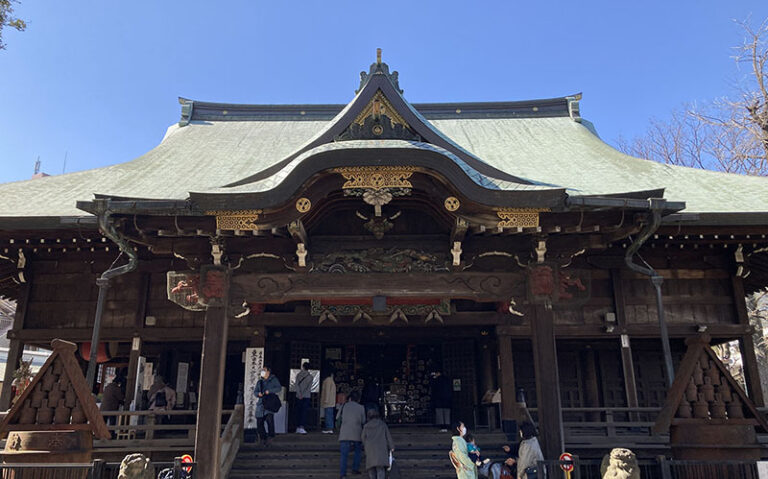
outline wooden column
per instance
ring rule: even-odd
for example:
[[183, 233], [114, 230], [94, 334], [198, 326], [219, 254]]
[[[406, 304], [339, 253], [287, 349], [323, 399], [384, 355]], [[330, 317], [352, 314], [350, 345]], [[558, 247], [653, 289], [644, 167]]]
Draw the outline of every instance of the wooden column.
[[516, 388], [514, 370], [514, 361], [512, 352], [511, 339], [509, 335], [498, 334], [498, 355], [499, 359], [498, 372], [498, 382], [501, 393], [501, 410], [502, 420], [518, 420], [519, 416], [516, 398]]
[[627, 407], [633, 408], [639, 406], [635, 373], [632, 350], [630, 340], [628, 335], [622, 333], [621, 338], [621, 351], [622, 365], [625, 389], [627, 403]]
[[495, 389], [495, 387], [497, 372], [496, 362], [494, 356], [494, 350], [493, 345], [488, 341], [482, 340], [479, 345], [480, 349], [481, 379], [480, 383], [481, 387], [479, 392], [484, 395], [486, 391]]
[[204, 268], [201, 274], [201, 291], [204, 295], [212, 276], [223, 275], [224, 280], [223, 291], [219, 294], [209, 296], [205, 319], [201, 367], [194, 460], [197, 464], [197, 476], [203, 478], [220, 479], [219, 463], [221, 450], [220, 439], [224, 374], [228, 331], [227, 308], [228, 285], [226, 269], [214, 267]]
[[554, 332], [554, 316], [552, 310], [542, 305], [537, 305], [534, 309], [532, 324], [534, 363], [537, 389], [539, 434], [545, 459], [552, 460], [557, 459], [564, 449], [561, 403], [556, 344]]
[[[755, 351], [755, 346], [754, 339], [751, 332], [739, 338], [739, 344], [747, 389], [747, 393], [756, 406], [761, 407], [765, 405], [757, 357]], [[734, 303], [740, 324], [749, 325], [749, 317], [746, 305], [746, 296], [741, 277], [732, 276], [732, 286], [734, 297]]]
[[636, 381], [633, 359], [629, 336], [626, 333], [626, 312], [625, 293], [620, 270], [613, 269], [611, 275], [614, 304], [617, 326], [621, 334], [621, 350], [622, 366], [627, 407], [638, 407], [638, 401]]
[[12, 401], [12, 390], [13, 374], [18, 368], [23, 355], [24, 348], [24, 344], [21, 340], [14, 338], [13, 333], [22, 329], [25, 321], [30, 292], [30, 283], [28, 282], [22, 284], [17, 302], [12, 330], [7, 333], [10, 340], [8, 356], [3, 380], [2, 391], [0, 391], [0, 411], [5, 411], [9, 409]]
[[126, 381], [125, 408], [129, 409], [132, 401], [135, 399], [135, 392], [137, 381], [137, 377], [139, 362], [139, 358], [141, 354], [142, 339], [137, 335], [132, 338]]
[[747, 389], [747, 393], [756, 406], [761, 407], [765, 406], [764, 396], [761, 383], [757, 357], [755, 351], [755, 344], [752, 334], [742, 336], [739, 340], [739, 345], [742, 357], [742, 361]]
[[[592, 408], [596, 408], [600, 406], [600, 397], [598, 379], [597, 353], [591, 346], [587, 345], [587, 349], [583, 353], [584, 379], [584, 402], [586, 407]], [[587, 415], [590, 421], [600, 421], [600, 413], [592, 413]]]
[[141, 333], [143, 331], [151, 285], [151, 274], [147, 273], [141, 273], [134, 320], [134, 325], [135, 331], [132, 338], [126, 382], [125, 408], [129, 410], [131, 402], [135, 399], [135, 393], [141, 348], [143, 344], [143, 339]]

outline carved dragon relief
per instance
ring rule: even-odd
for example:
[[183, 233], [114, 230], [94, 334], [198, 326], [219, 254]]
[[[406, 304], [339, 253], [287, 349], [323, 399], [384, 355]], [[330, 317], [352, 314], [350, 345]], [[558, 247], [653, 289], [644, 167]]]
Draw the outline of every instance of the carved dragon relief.
[[428, 272], [449, 272], [450, 261], [446, 255], [424, 252], [413, 249], [381, 248], [372, 248], [364, 250], [344, 250], [323, 255], [313, 255], [314, 266], [311, 272], [318, 273], [391, 273]]

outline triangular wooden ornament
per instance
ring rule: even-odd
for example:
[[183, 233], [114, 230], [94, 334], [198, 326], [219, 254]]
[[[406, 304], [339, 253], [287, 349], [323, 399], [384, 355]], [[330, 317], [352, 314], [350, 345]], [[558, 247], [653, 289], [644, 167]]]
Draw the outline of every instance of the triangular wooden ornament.
[[674, 381], [667, 394], [665, 404], [658, 416], [652, 430], [654, 434], [667, 433], [673, 424], [753, 424], [768, 432], [768, 423], [747, 395], [709, 345], [711, 338], [706, 334], [686, 340], [687, 350], [680, 364]]
[[110, 433], [91, 393], [75, 356], [76, 344], [54, 338], [52, 342], [52, 353], [0, 424], [0, 436], [12, 430], [19, 431], [90, 430], [97, 439], [110, 439]]

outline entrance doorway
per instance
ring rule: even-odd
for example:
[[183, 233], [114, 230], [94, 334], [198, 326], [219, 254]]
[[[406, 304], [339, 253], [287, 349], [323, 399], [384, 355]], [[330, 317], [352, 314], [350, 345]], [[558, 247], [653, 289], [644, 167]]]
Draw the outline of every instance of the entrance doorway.
[[[387, 423], [394, 426], [434, 425], [434, 413], [432, 403], [431, 373], [440, 371], [451, 379], [453, 387], [453, 417], [471, 424], [473, 416], [473, 409], [482, 393], [477, 378], [481, 376], [483, 368], [495, 368], [489, 364], [484, 364], [479, 349], [478, 331], [462, 328], [409, 327], [405, 328], [339, 328], [323, 327], [319, 328], [282, 328], [278, 331], [272, 330], [268, 332], [267, 350], [271, 350], [276, 364], [283, 363], [286, 370], [299, 368], [302, 360], [309, 359], [313, 369], [320, 369], [321, 379], [333, 372], [339, 393], [348, 394], [355, 389], [362, 395], [361, 402], [369, 407], [377, 407]], [[319, 408], [317, 395], [313, 395], [313, 408]]]

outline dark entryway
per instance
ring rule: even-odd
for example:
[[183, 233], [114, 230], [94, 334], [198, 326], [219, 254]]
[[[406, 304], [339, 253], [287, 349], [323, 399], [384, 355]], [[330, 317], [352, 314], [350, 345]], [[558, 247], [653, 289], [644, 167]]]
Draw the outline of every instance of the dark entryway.
[[[310, 359], [313, 368], [320, 368], [322, 379], [333, 370], [338, 392], [348, 393], [355, 389], [362, 394], [362, 402], [377, 406], [388, 423], [392, 425], [430, 425], [434, 423], [431, 394], [431, 372], [441, 371], [451, 379], [454, 387], [453, 416], [471, 423], [474, 406], [483, 392], [478, 390], [477, 378], [481, 367], [476, 339], [472, 338], [474, 331], [458, 331], [453, 328], [324, 328], [282, 328], [278, 337], [281, 345], [271, 341], [275, 337], [272, 333], [266, 347], [286, 359], [280, 361], [290, 369], [298, 369], [302, 359]], [[313, 396], [313, 408], [319, 407], [317, 395]], [[339, 342], [343, 337], [347, 342]], [[320, 416], [315, 408], [315, 416]]]

